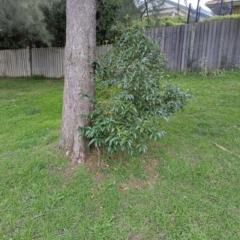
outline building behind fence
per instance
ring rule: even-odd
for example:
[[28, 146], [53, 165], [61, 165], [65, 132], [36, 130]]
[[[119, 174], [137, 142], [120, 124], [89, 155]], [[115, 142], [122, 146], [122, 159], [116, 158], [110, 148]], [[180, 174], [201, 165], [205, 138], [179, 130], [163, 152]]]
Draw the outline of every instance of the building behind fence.
[[[176, 26], [150, 29], [146, 32], [147, 37], [159, 42], [161, 50], [165, 53], [167, 61], [168, 68], [172, 70], [186, 70], [190, 68], [206, 67], [215, 68], [240, 67], [240, 19], [233, 19], [229, 20], [226, 20]], [[36, 48], [28, 49], [12, 50], [4, 50], [0, 51], [0, 76], [23, 76], [42, 75], [48, 77], [55, 77], [59, 78], [64, 76], [64, 48]], [[97, 56], [98, 56], [106, 52], [111, 46], [109, 45], [97, 47]]]

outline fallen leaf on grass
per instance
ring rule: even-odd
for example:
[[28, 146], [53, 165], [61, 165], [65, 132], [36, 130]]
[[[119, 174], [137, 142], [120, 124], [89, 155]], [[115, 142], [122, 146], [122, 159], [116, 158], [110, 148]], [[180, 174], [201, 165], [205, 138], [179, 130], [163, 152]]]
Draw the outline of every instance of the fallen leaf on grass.
[[237, 129], [239, 129], [240, 128], [240, 124], [235, 125], [233, 127]]
[[224, 151], [234, 155], [240, 158], [240, 156], [236, 154], [222, 146], [216, 143], [212, 142], [215, 146]]
[[219, 181], [212, 179], [211, 178], [210, 183], [215, 184]]
[[125, 188], [120, 186], [119, 189], [120, 191], [124, 191], [129, 189], [130, 188]]

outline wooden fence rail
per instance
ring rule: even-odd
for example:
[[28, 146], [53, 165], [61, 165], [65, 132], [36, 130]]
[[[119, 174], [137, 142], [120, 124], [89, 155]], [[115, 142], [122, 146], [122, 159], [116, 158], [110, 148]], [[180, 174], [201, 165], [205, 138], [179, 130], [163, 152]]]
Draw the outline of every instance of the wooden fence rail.
[[[240, 67], [240, 19], [233, 19], [229, 20], [225, 20], [201, 23], [150, 29], [146, 32], [147, 37], [159, 42], [159, 46], [166, 56], [168, 68], [172, 70], [186, 70], [189, 68], [206, 67], [213, 68]], [[55, 77], [59, 78], [64, 76], [64, 48], [36, 48], [28, 49], [12, 50], [4, 50], [0, 51], [0, 76], [22, 76], [43, 75], [47, 77]], [[104, 46], [97, 46], [96, 51], [97, 57], [105, 53], [107, 50], [111, 48], [111, 44]]]

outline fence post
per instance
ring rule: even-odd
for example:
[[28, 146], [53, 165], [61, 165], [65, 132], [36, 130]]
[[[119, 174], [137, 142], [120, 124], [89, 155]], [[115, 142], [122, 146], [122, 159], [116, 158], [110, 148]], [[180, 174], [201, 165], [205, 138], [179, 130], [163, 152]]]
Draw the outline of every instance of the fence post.
[[189, 47], [189, 24], [185, 24], [184, 29], [183, 39], [182, 54], [181, 60], [180, 69], [177, 69], [182, 71], [187, 70], [188, 58], [189, 56], [188, 55], [189, 49], [188, 51]]
[[28, 56], [28, 71], [30, 75], [31, 77], [32, 75], [32, 54], [31, 47], [28, 46], [27, 48]]
[[195, 32], [196, 24], [192, 24], [190, 32], [190, 45], [188, 54], [188, 58], [186, 59], [188, 59], [187, 68], [190, 67], [192, 68], [193, 60], [194, 62], [193, 55], [194, 48]]

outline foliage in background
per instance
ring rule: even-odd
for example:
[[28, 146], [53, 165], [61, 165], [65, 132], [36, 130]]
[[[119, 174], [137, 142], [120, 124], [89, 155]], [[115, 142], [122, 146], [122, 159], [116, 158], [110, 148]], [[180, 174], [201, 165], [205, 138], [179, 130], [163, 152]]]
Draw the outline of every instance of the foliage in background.
[[40, 10], [42, 11], [44, 18], [43, 20], [46, 25], [47, 32], [51, 33], [51, 34], [53, 38], [51, 41], [51, 45], [55, 47], [63, 47], [65, 46], [66, 38], [66, 0], [53, 0], [55, 1], [51, 1], [47, 4], [40, 4]]
[[[64, 47], [66, 39], [66, 0], [41, 1], [39, 0], [35, 1], [25, 0], [16, 2], [12, 0], [2, 0], [0, 3], [0, 49], [16, 49], [29, 47], [45, 47], [49, 46], [58, 47]], [[146, 7], [144, 3], [138, 0], [136, 5], [133, 0], [97, 0], [97, 17], [96, 15], [97, 24], [96, 34], [97, 40], [97, 44], [100, 45], [107, 43], [113, 43], [117, 34], [119, 33], [121, 28], [125, 27], [126, 21], [126, 15], [131, 16], [131, 19], [136, 19], [140, 21], [142, 14], [146, 14]], [[149, 16], [148, 21], [146, 17], [142, 18], [143, 22], [148, 22], [149, 26], [169, 26], [182, 24], [183, 20], [179, 18], [174, 18], [167, 16], [159, 17], [159, 15]], [[161, 13], [162, 0], [147, 0], [148, 6], [151, 6], [151, 14], [156, 12]]]
[[140, 14], [140, 12], [139, 7], [138, 9], [134, 3], [134, 0], [120, 0], [121, 4], [119, 9], [117, 13], [117, 20], [120, 22], [124, 21], [125, 17], [128, 15], [132, 17], [133, 19], [135, 18], [139, 18]]
[[[34, 1], [28, 0], [19, 1], [9, 0], [2, 0], [0, 3], [0, 49], [13, 49], [26, 48], [27, 46], [34, 47], [45, 47], [50, 46], [57, 47], [61, 47], [65, 46], [66, 36], [66, 0], [55, 0], [51, 1], [43, 0], [38, 0]], [[127, 14], [133, 14], [137, 9], [132, 0], [97, 0], [97, 44], [100, 45], [107, 42], [110, 43], [114, 41], [116, 31], [111, 31], [112, 26], [114, 26], [117, 21], [124, 21], [123, 17]]]
[[141, 10], [135, 5], [134, 0], [97, 0], [97, 18], [96, 16], [97, 24], [96, 35], [97, 41], [97, 45], [100, 45], [108, 43], [113, 43], [116, 39], [116, 37], [119, 33], [122, 28], [125, 27], [126, 21], [126, 16], [131, 16], [131, 19], [138, 19], [141, 13]]
[[169, 16], [167, 15], [163, 16], [159, 15], [161, 16], [150, 16], [149, 18], [149, 22], [146, 18], [142, 19], [145, 21], [143, 22], [149, 23], [149, 26], [152, 27], [163, 27], [170, 26], [185, 25], [187, 20], [186, 17], [178, 16]]
[[141, 12], [140, 17], [140, 19], [143, 19], [144, 15], [147, 19], [149, 23], [149, 16], [159, 15], [163, 5], [165, 1], [166, 0], [136, 0], [136, 4], [138, 8]]
[[49, 45], [51, 41], [51, 34], [46, 30], [46, 26], [43, 21], [43, 16], [38, 6], [39, 1], [34, 1], [26, 0], [22, 1], [8, 0], [1, 0], [0, 3], [0, 49], [10, 49], [25, 48], [28, 46], [37, 46], [35, 47], [45, 46]]
[[146, 37], [145, 32], [145, 28], [134, 23], [133, 25], [124, 29], [121, 36], [112, 49], [103, 58], [98, 61], [94, 62], [95, 74], [93, 79], [97, 87], [97, 96], [91, 101], [94, 106], [93, 111], [83, 117], [90, 119], [92, 126], [78, 127], [82, 135], [90, 139], [90, 143], [96, 147], [106, 146], [108, 151], [112, 153], [119, 149], [126, 151], [131, 154], [135, 150], [139, 152], [146, 152], [147, 148], [146, 143], [146, 139], [157, 139], [162, 137], [164, 133], [161, 129], [159, 121], [163, 119], [167, 120], [175, 112], [181, 109], [185, 106], [187, 98], [191, 95], [182, 91], [175, 85], [168, 84], [164, 85], [164, 77], [165, 59], [164, 54], [160, 52], [159, 45]]
[[[136, 5], [134, 4], [131, 5], [131, 1], [130, 0], [128, 4], [123, 0], [121, 1], [125, 2], [119, 10], [118, 17], [119, 21], [118, 21], [113, 25], [112, 26], [111, 30], [116, 33], [118, 33], [120, 29], [124, 28], [126, 23], [126, 19], [132, 18], [130, 19], [133, 20], [141, 20], [143, 24], [145, 24], [149, 26], [150, 27], [160, 27], [171, 26], [182, 25], [186, 24], [186, 20], [187, 21], [186, 17], [179, 16], [175, 16], [161, 15], [161, 13], [162, 7], [164, 3], [164, 0], [147, 0], [145, 4], [145, 2], [140, 0], [136, 1]], [[147, 13], [147, 8], [148, 10], [149, 16]]]
[[112, 26], [116, 23], [117, 19], [117, 13], [120, 8], [121, 4], [120, 1], [97, 0], [97, 10], [96, 21], [97, 21], [96, 25], [96, 29], [97, 45], [102, 45], [106, 43], [112, 43], [114, 40], [114, 32], [110, 30]]
[[[108, 43], [112, 43], [115, 39], [116, 31], [112, 31], [112, 27], [117, 25], [119, 21], [120, 22], [124, 22], [124, 17], [127, 13], [132, 15], [136, 13], [137, 9], [133, 1], [125, 0], [97, 0], [96, 2], [97, 4], [96, 25], [96, 33], [97, 45], [102, 45]], [[44, 16], [44, 22], [46, 23], [47, 29], [52, 35], [54, 38], [52, 41], [52, 46], [56, 47], [60, 47], [65, 46], [66, 24], [66, 0], [55, 0], [48, 3], [44, 3], [40, 5]]]
[[236, 14], [232, 14], [232, 15], [216, 16], [214, 16], [210, 18], [206, 18], [201, 21], [202, 22], [207, 22], [221, 20], [233, 19], [237, 19], [240, 18], [240, 15], [238, 14], [234, 15]]
[[[64, 47], [66, 39], [66, 0], [41, 1], [39, 0], [36, 1], [26, 0], [21, 1], [5, 0], [0, 1], [0, 49], [16, 49], [29, 47], [45, 47], [49, 46], [58, 47]], [[146, 6], [144, 2], [138, 0], [135, 5], [134, 0], [97, 0], [97, 14], [96, 18], [97, 22], [96, 36], [98, 45], [114, 42], [116, 36], [125, 25], [126, 23], [126, 16], [130, 16], [131, 18], [140, 21], [141, 16], [146, 15]], [[168, 16], [159, 17], [159, 13], [161, 14], [161, 7], [164, 1], [160, 0], [146, 0], [152, 15], [148, 18], [142, 17], [143, 22], [147, 22], [149, 26], [168, 26], [177, 25], [185, 23], [185, 19], [179, 18], [175, 18]]]

